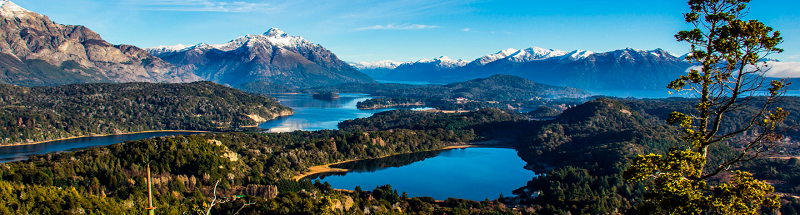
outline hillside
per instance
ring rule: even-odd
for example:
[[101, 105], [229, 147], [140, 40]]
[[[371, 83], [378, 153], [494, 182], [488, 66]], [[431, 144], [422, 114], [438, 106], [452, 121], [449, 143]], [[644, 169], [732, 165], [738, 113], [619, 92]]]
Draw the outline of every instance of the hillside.
[[292, 114], [292, 110], [281, 105], [271, 97], [257, 96], [207, 81], [179, 84], [134, 83], [114, 84], [76, 84], [52, 87], [37, 87], [31, 88], [0, 84], [0, 104], [3, 108], [0, 114], [0, 133], [0, 145], [34, 142], [97, 134], [115, 134], [154, 130], [202, 130], [211, 131], [234, 130], [250, 126], [283, 115]]
[[488, 107], [509, 108], [532, 108], [552, 102], [556, 105], [567, 103], [573, 103], [575, 99], [581, 101], [591, 95], [587, 92], [576, 88], [547, 85], [534, 82], [523, 78], [510, 75], [494, 75], [487, 78], [481, 78], [463, 82], [458, 82], [445, 85], [432, 85], [410, 86], [400, 85], [395, 89], [369, 88], [376, 90], [370, 93], [375, 96], [387, 97], [367, 100], [359, 103], [358, 107], [364, 109], [376, 109], [401, 106], [425, 106], [448, 110], [469, 109], [476, 109]]
[[113, 45], [102, 39], [100, 35], [81, 25], [64, 25], [53, 22], [46, 16], [26, 10], [9, 1], [2, 1], [0, 8], [0, 39], [0, 83], [28, 86], [49, 86], [76, 83], [109, 82], [185, 82], [201, 80], [196, 76], [189, 72], [182, 70], [158, 58], [151, 55], [144, 50], [130, 45]]
[[[621, 177], [621, 172], [636, 153], [664, 151], [678, 142], [677, 128], [666, 124], [655, 116], [639, 112], [619, 100], [597, 99], [567, 110], [552, 121], [531, 121], [520, 115], [496, 109], [486, 109], [467, 113], [449, 114], [402, 110], [387, 111], [365, 118], [346, 121], [340, 124], [341, 130], [303, 131], [276, 134], [262, 133], [212, 133], [132, 141], [80, 151], [36, 156], [24, 161], [0, 164], [0, 184], [7, 189], [0, 190], [0, 196], [18, 196], [24, 192], [41, 198], [9, 198], [8, 205], [0, 205], [0, 212], [15, 213], [21, 212], [66, 211], [82, 209], [107, 213], [140, 213], [146, 201], [144, 159], [150, 159], [155, 182], [153, 189], [158, 212], [179, 213], [205, 207], [202, 202], [209, 201], [215, 182], [219, 180], [217, 195], [229, 199], [212, 209], [215, 214], [229, 214], [242, 208], [242, 214], [303, 214], [328, 212], [361, 214], [370, 211], [452, 214], [456, 212], [474, 214], [524, 212], [528, 214], [603, 214], [633, 212], [645, 188], [644, 183], [626, 183]], [[547, 174], [533, 179], [514, 192], [521, 204], [513, 211], [500, 202], [515, 206], [514, 198], [478, 202], [451, 198], [440, 202], [426, 197], [403, 198], [388, 185], [369, 190], [356, 187], [354, 192], [332, 190], [328, 184], [287, 180], [307, 171], [310, 166], [333, 163], [344, 160], [376, 158], [388, 155], [437, 149], [450, 145], [489, 139], [510, 141], [531, 169]], [[796, 190], [797, 174], [788, 171], [800, 169], [798, 160], [765, 160], [758, 161], [762, 166], [744, 166], [760, 171], [755, 177], [767, 177], [787, 183], [778, 187], [780, 192]], [[722, 155], [732, 152], [726, 145], [714, 149]], [[540, 198], [527, 199], [531, 191], [539, 191]], [[65, 199], [75, 204], [56, 204]], [[248, 202], [254, 205], [242, 207]]]

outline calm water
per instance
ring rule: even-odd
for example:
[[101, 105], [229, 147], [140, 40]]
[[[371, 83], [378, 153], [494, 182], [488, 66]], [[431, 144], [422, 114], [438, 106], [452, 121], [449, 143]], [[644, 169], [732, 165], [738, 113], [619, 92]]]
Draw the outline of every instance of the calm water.
[[519, 158], [515, 150], [503, 148], [469, 148], [465, 149], [456, 149], [433, 152], [416, 153], [371, 160], [352, 162], [333, 167], [352, 169], [349, 173], [328, 174], [308, 177], [313, 180], [319, 179], [324, 182], [329, 182], [334, 188], [351, 190], [358, 186], [365, 190], [371, 190], [380, 185], [391, 184], [393, 189], [407, 192], [410, 197], [428, 196], [441, 200], [452, 197], [481, 201], [486, 198], [493, 199], [497, 198], [501, 193], [506, 196], [511, 196], [513, 190], [523, 186], [534, 177], [534, 172], [523, 168], [526, 162]]
[[[341, 98], [332, 102], [313, 99], [309, 94], [293, 94], [291, 95], [276, 95], [283, 105], [288, 106], [294, 109], [295, 115], [272, 120], [259, 125], [260, 127], [269, 129], [274, 132], [281, 132], [299, 130], [311, 130], [336, 129], [338, 123], [344, 120], [370, 116], [375, 113], [387, 110], [360, 110], [356, 109], [356, 103], [371, 98], [364, 94], [341, 94]], [[0, 147], [0, 162], [26, 160], [29, 156], [56, 152], [73, 151], [92, 147], [109, 145], [125, 141], [172, 135], [191, 134], [190, 132], [154, 132], [136, 134], [81, 138], [43, 143], [43, 144]]]
[[280, 102], [283, 105], [294, 109], [294, 115], [271, 120], [260, 124], [259, 128], [269, 129], [270, 132], [289, 132], [297, 130], [304, 130], [311, 131], [329, 129], [336, 129], [339, 122], [350, 119], [369, 117], [375, 113], [392, 109], [368, 110], [359, 110], [356, 106], [357, 103], [372, 98], [365, 94], [352, 94], [342, 93], [339, 99], [332, 101], [328, 101], [313, 99], [311, 94], [280, 94], [274, 95]]
[[24, 160], [33, 155], [45, 154], [49, 153], [69, 151], [74, 151], [92, 147], [109, 145], [126, 141], [144, 139], [161, 136], [176, 135], [183, 135], [194, 134], [197, 132], [150, 132], [148, 133], [144, 133], [108, 136], [79, 138], [66, 140], [54, 141], [32, 145], [8, 146], [0, 147], [0, 162], [4, 162]]

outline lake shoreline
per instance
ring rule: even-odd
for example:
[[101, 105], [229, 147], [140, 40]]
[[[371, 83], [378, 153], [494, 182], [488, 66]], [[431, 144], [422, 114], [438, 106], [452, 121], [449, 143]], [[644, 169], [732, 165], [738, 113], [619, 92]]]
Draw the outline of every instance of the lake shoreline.
[[314, 175], [325, 173], [338, 173], [347, 172], [351, 169], [335, 168], [330, 167], [330, 166], [344, 163], [363, 160], [376, 159], [384, 158], [397, 155], [406, 154], [416, 153], [430, 151], [436, 151], [452, 149], [479, 148], [514, 148], [512, 145], [499, 143], [499, 141], [495, 140], [486, 141], [464, 144], [447, 146], [441, 149], [429, 150], [414, 152], [397, 154], [389, 155], [384, 156], [375, 158], [355, 159], [347, 160], [328, 164], [313, 166], [308, 168], [309, 170], [308, 172], [297, 175], [292, 178], [296, 181], [300, 181], [304, 178]]
[[0, 148], [5, 147], [17, 146], [34, 145], [41, 144], [58, 141], [68, 140], [81, 138], [94, 137], [102, 137], [120, 135], [142, 134], [145, 133], [168, 132], [177, 132], [200, 133], [208, 133], [212, 131], [187, 130], [148, 130], [146, 131], [132, 132], [113, 134], [96, 134], [77, 136], [65, 138], [56, 139], [44, 141], [40, 141], [25, 143], [19, 143], [3, 145], [0, 145]]

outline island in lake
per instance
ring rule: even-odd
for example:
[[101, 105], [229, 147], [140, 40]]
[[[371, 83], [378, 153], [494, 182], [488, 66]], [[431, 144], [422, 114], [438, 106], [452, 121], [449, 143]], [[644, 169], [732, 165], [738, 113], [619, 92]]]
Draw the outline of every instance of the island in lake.
[[313, 98], [315, 99], [328, 101], [332, 101], [337, 99], [341, 97], [340, 96], [338, 93], [334, 92], [325, 92], [321, 93], [317, 93], [312, 95]]

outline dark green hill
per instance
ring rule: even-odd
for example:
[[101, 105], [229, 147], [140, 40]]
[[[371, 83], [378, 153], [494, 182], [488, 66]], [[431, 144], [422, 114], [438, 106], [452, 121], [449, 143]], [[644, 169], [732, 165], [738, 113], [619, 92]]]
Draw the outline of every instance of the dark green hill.
[[282, 115], [291, 114], [292, 110], [281, 105], [270, 97], [253, 95], [231, 88], [205, 81], [180, 84], [135, 83], [113, 84], [76, 84], [53, 87], [37, 87], [31, 88], [0, 84], [0, 104], [3, 108], [0, 114], [0, 144], [26, 143], [97, 134], [114, 134], [154, 130], [202, 130], [215, 131], [236, 129], [248, 126]]

